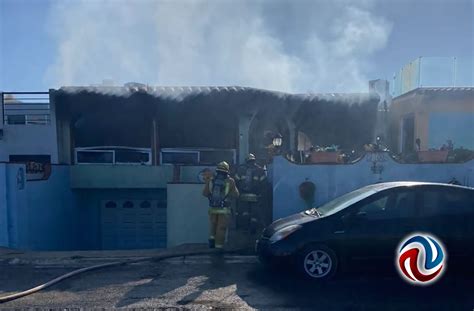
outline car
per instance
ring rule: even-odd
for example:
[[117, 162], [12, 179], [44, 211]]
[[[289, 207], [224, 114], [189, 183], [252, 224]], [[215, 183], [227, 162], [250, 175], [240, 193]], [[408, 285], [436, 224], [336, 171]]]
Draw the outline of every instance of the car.
[[366, 186], [343, 195], [316, 208], [304, 211], [276, 221], [264, 229], [256, 244], [256, 251], [261, 262], [270, 266], [276, 266], [280, 263], [290, 263], [306, 277], [313, 280], [327, 280], [334, 276], [342, 263], [347, 264], [362, 260], [375, 260], [394, 268], [394, 257], [401, 240], [409, 234], [416, 232], [426, 232], [438, 237], [446, 247], [450, 259], [470, 257], [467, 262], [471, 262], [474, 255], [474, 194], [474, 188], [446, 184], [419, 182], [389, 182]]

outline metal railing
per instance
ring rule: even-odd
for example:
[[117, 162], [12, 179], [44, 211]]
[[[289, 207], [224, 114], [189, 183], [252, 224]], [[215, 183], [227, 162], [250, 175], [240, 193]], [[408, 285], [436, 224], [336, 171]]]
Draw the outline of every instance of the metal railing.
[[75, 153], [75, 164], [121, 164], [144, 165], [152, 165], [151, 156], [151, 148], [139, 148], [119, 146], [96, 146], [94, 147], [78, 147], [74, 149]]
[[160, 164], [171, 164], [194, 165], [214, 165], [219, 162], [224, 160], [231, 164], [236, 164], [236, 149], [204, 148], [162, 148], [160, 152]]
[[2, 119], [3, 123], [7, 125], [48, 125], [51, 121], [51, 112], [50, 101], [48, 92], [2, 92], [1, 95]]

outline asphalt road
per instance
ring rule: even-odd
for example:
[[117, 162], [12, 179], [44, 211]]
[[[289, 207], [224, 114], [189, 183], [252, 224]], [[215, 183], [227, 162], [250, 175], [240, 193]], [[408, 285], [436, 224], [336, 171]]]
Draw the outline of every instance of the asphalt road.
[[[359, 269], [324, 284], [301, 281], [291, 272], [270, 272], [262, 268], [253, 256], [202, 256], [175, 259], [164, 262], [150, 262], [110, 268], [92, 272], [70, 279], [36, 294], [0, 305], [0, 309], [7, 308], [175, 308], [192, 310], [229, 309], [238, 309], [291, 310], [295, 309], [346, 310], [474, 310], [474, 274], [457, 273], [450, 275], [448, 271], [439, 282], [428, 287], [414, 287], [405, 283], [395, 274], [382, 274], [372, 269]], [[2, 265], [0, 269], [0, 295], [30, 288], [71, 270], [72, 268], [22, 265]]]

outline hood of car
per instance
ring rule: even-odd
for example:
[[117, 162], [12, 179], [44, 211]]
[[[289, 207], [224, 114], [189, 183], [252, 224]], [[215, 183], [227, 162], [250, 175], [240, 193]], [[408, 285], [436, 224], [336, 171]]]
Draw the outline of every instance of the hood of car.
[[290, 216], [280, 219], [279, 219], [274, 222], [264, 230], [263, 234], [263, 238], [264, 237], [270, 238], [273, 234], [279, 230], [291, 225], [301, 225], [303, 224], [317, 219], [317, 217], [315, 216], [307, 215], [302, 212], [303, 213], [294, 214]]

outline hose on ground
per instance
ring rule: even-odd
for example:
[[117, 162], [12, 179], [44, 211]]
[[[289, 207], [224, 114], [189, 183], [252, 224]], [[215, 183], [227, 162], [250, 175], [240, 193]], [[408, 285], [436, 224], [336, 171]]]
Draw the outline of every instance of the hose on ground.
[[72, 277], [89, 271], [96, 270], [109, 267], [118, 266], [135, 263], [153, 260], [162, 260], [179, 257], [188, 256], [192, 256], [212, 254], [227, 254], [239, 252], [241, 250], [221, 251], [219, 252], [215, 250], [207, 250], [205, 251], [185, 252], [181, 252], [169, 254], [165, 254], [137, 259], [127, 260], [108, 263], [96, 265], [75, 270], [60, 276], [45, 283], [30, 289], [24, 291], [1, 297], [0, 298], [0, 304], [10, 301], [15, 300], [20, 298], [40, 291], [58, 283], [64, 280]]

